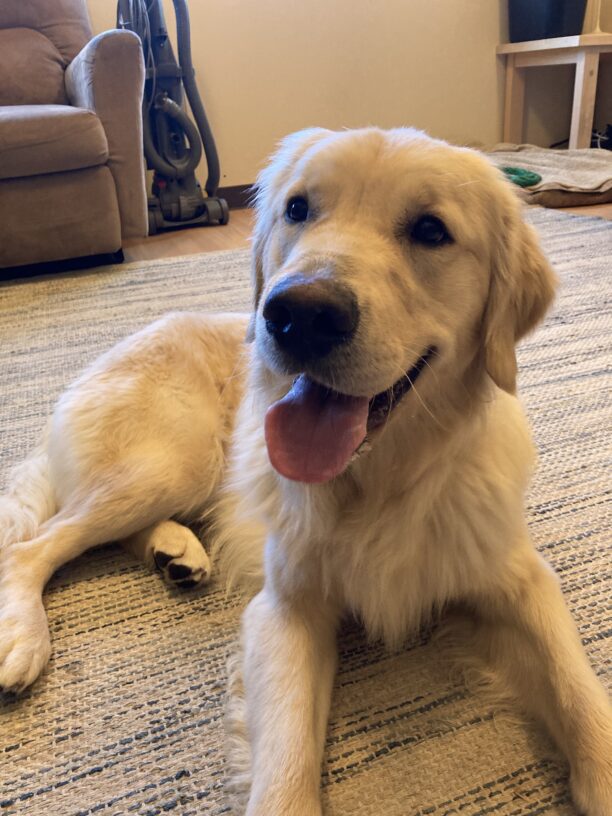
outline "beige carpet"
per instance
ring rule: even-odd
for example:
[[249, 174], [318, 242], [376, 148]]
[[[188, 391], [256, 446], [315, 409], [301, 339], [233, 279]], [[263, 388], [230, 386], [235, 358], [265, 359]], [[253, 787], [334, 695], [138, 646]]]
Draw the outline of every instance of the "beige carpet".
[[[46, 595], [55, 654], [45, 675], [20, 700], [0, 696], [0, 815], [75, 816], [82, 814], [157, 816], [225, 813], [222, 720], [226, 653], [236, 630], [238, 604], [215, 585], [202, 595], [177, 594], [113, 546], [91, 552], [53, 578]], [[400, 655], [386, 655], [378, 645], [367, 645], [357, 626], [345, 631], [323, 775], [323, 794], [327, 816], [407, 816], [571, 814], [565, 768], [546, 737], [535, 727], [522, 727], [495, 716], [484, 699], [450, 678], [448, 660], [426, 631], [418, 634]], [[521, 348], [521, 390], [531, 414], [542, 460], [529, 500], [530, 525], [536, 543], [556, 567], [591, 660], [608, 685], [611, 654], [610, 484], [604, 470], [610, 430], [610, 266], [612, 223], [537, 210], [531, 214], [564, 284], [548, 322]], [[82, 366], [122, 336], [171, 309], [236, 309], [249, 307], [247, 253], [233, 252], [117, 267], [69, 277], [0, 286], [0, 467], [3, 473], [31, 447], [56, 397]]]

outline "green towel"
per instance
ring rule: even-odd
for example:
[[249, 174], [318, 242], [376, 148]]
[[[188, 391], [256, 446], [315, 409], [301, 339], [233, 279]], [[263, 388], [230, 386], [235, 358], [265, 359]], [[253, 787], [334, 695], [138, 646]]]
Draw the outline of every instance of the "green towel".
[[505, 166], [500, 168], [510, 181], [519, 186], [524, 188], [532, 186], [539, 183], [542, 179], [540, 175], [534, 172], [522, 168]]

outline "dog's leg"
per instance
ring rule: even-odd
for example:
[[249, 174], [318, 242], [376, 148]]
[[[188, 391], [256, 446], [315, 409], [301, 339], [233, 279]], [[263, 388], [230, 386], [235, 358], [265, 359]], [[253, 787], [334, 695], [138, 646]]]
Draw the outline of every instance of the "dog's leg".
[[570, 762], [572, 791], [577, 805], [585, 816], [610, 816], [612, 812], [612, 711], [606, 692], [599, 682], [589, 663], [553, 572], [526, 541], [514, 555], [501, 579], [484, 598], [477, 599], [478, 612], [483, 615], [483, 625], [477, 629], [479, 643], [529, 711], [543, 719]]
[[265, 588], [249, 604], [243, 618], [244, 674], [247, 726], [251, 744], [252, 782], [246, 816], [320, 816], [320, 779], [322, 755], [336, 662], [335, 619], [320, 599], [302, 600], [299, 607], [277, 598], [269, 588]]
[[85, 520], [59, 513], [42, 526], [37, 537], [29, 541], [13, 543], [2, 551], [0, 563], [0, 688], [16, 692], [21, 691], [33, 682], [47, 663], [50, 653], [50, 640], [46, 615], [42, 601], [43, 588], [55, 570], [63, 564], [98, 542], [90, 537], [90, 530]]
[[19, 691], [31, 684], [47, 662], [50, 652], [49, 630], [42, 600], [43, 587], [58, 568], [90, 548], [105, 543], [126, 538], [148, 525], [160, 514], [167, 517], [173, 513], [165, 505], [167, 498], [152, 491], [143, 497], [126, 482], [117, 477], [110, 491], [105, 480], [101, 479], [99, 489], [76, 497], [64, 508], [41, 526], [35, 538], [6, 545], [0, 553], [0, 688]]
[[199, 539], [190, 529], [172, 520], [165, 520], [143, 529], [121, 543], [150, 569], [157, 567], [161, 572], [168, 583], [185, 589], [195, 587], [206, 582], [210, 576], [211, 568], [210, 560]]

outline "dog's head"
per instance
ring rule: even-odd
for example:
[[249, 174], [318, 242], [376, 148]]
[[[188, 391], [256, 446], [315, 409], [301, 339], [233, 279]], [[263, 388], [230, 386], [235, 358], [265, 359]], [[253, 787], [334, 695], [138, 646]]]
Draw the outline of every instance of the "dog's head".
[[288, 136], [258, 181], [253, 267], [255, 303], [251, 334], [265, 370], [287, 381], [288, 395], [268, 411], [266, 433], [272, 463], [286, 476], [303, 481], [324, 481], [341, 472], [362, 440], [411, 401], [427, 402], [428, 393], [481, 368], [500, 388], [513, 392], [516, 378], [515, 343], [539, 321], [553, 297], [554, 277], [531, 229], [522, 221], [519, 201], [499, 172], [475, 152], [447, 145], [411, 129], [386, 131], [371, 129], [336, 133], [318, 129]]

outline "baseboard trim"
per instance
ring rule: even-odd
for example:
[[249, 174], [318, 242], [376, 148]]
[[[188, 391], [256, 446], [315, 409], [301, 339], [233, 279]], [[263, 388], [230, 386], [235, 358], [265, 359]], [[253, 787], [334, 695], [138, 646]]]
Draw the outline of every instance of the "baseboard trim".
[[217, 196], [226, 200], [230, 209], [243, 209], [252, 206], [252, 201], [254, 188], [252, 184], [238, 185], [218, 188]]
[[62, 260], [37, 263], [18, 266], [0, 268], [0, 281], [14, 280], [16, 279], [89, 269], [94, 267], [122, 263], [125, 259], [121, 248], [115, 252], [99, 254]]

